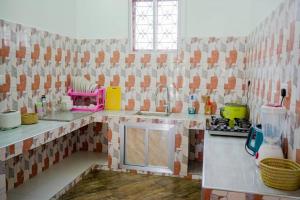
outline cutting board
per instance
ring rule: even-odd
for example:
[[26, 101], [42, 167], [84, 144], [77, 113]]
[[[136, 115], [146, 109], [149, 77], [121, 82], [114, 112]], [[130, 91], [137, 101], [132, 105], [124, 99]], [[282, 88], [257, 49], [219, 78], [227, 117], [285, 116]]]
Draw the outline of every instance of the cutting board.
[[106, 93], [105, 108], [107, 110], [121, 110], [121, 87], [117, 86], [111, 86], [106, 89]]

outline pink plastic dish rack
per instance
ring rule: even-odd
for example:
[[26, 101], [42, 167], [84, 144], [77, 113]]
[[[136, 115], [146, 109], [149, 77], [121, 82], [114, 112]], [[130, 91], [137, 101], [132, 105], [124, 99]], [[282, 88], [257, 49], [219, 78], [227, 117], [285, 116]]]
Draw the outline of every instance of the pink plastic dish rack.
[[[94, 112], [104, 110], [105, 106], [105, 89], [106, 88], [102, 87], [98, 89], [96, 89], [93, 93], [83, 92], [77, 92], [70, 88], [68, 91], [68, 95], [70, 96], [73, 101], [73, 105], [74, 107], [70, 110], [75, 111]], [[95, 100], [96, 103], [94, 107], [78, 107], [75, 105], [78, 98], [83, 98], [86, 97], [95, 98], [96, 102]]]

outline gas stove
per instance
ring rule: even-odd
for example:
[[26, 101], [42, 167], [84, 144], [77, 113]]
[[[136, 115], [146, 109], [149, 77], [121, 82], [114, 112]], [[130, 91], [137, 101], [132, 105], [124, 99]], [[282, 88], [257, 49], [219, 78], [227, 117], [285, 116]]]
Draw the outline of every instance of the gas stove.
[[217, 135], [232, 136], [243, 137], [247, 137], [248, 134], [251, 126], [251, 123], [248, 121], [250, 120], [242, 119], [237, 119], [237, 117], [234, 121], [234, 126], [229, 126], [230, 121], [229, 119], [213, 116], [212, 116], [210, 121], [207, 125], [207, 129], [211, 135]]

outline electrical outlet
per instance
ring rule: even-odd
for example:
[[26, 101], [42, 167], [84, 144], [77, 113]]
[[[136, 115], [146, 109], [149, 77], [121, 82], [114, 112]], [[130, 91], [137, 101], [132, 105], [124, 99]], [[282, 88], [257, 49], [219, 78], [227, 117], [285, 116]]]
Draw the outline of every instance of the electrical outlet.
[[281, 90], [284, 89], [287, 91], [288, 85], [287, 83], [283, 83], [281, 86]]
[[0, 75], [0, 85], [6, 84], [5, 83], [5, 76], [4, 75]]

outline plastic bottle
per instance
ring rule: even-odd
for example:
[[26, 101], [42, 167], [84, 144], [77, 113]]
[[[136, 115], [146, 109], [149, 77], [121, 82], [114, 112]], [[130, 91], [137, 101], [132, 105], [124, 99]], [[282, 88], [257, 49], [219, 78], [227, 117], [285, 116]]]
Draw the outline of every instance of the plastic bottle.
[[212, 113], [212, 104], [210, 100], [210, 96], [208, 96], [206, 97], [205, 108], [205, 114], [207, 115], [211, 115]]
[[195, 98], [195, 94], [194, 96], [193, 94], [189, 96], [188, 111], [189, 114], [195, 114], [196, 112], [196, 110], [194, 106], [194, 103], [196, 99]]
[[47, 112], [47, 100], [45, 95], [42, 95], [41, 100], [42, 104], [43, 116], [45, 116]]

